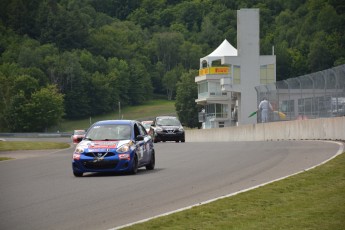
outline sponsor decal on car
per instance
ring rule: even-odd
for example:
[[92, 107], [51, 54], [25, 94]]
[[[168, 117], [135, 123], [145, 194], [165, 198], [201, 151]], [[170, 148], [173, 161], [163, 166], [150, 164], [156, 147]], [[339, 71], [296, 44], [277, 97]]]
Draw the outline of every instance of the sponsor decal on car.
[[96, 141], [89, 143], [89, 146], [87, 146], [91, 149], [95, 149], [95, 148], [99, 149], [110, 148], [116, 148], [118, 146], [118, 142], [112, 142], [114, 141], [109, 142], [105, 141]]

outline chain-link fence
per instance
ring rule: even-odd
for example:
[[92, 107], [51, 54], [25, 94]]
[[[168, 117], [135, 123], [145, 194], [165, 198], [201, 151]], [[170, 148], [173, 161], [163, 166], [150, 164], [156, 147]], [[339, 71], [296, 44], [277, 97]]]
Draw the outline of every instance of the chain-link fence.
[[[269, 112], [269, 121], [293, 120], [300, 119], [309, 119], [325, 117], [345, 116], [345, 65], [341, 65], [336, 67], [322, 71], [302, 76], [296, 78], [292, 78], [267, 85], [262, 85], [255, 87], [257, 92], [258, 104], [266, 97], [271, 104], [274, 110]], [[258, 122], [261, 122], [260, 112], [258, 112]]]

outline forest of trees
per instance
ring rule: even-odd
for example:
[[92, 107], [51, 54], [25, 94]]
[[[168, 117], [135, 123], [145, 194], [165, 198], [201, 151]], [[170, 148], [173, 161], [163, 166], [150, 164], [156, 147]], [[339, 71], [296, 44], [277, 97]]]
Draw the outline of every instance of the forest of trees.
[[176, 99], [176, 109], [183, 123], [192, 127], [197, 126], [197, 108], [194, 102], [197, 94], [194, 78], [199, 65], [199, 59], [209, 54], [226, 39], [236, 47], [237, 28], [236, 11], [242, 8], [260, 8], [260, 43], [262, 55], [271, 54], [274, 45], [277, 58], [277, 81], [333, 67], [345, 63], [345, 1], [334, 0], [173, 0], [0, 0], [0, 131], [18, 132], [43, 131], [56, 124], [62, 119], [78, 119], [114, 111], [119, 101], [124, 105], [138, 105], [160, 95], [165, 95], [167, 99]]

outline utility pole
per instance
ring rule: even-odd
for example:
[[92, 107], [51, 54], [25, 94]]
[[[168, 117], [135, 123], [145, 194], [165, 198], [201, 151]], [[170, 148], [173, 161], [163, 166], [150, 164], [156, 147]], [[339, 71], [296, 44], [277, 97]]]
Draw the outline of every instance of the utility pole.
[[118, 104], [119, 110], [119, 119], [121, 119], [121, 105], [119, 100]]

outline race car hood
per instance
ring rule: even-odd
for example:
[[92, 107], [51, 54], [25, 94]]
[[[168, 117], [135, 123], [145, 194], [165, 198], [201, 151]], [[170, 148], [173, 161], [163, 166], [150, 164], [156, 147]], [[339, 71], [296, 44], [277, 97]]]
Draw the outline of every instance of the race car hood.
[[132, 142], [131, 140], [113, 141], [94, 141], [84, 140], [78, 144], [77, 147], [85, 149], [88, 149], [89, 152], [98, 151], [103, 151], [116, 150], [116, 149], [124, 144]]

